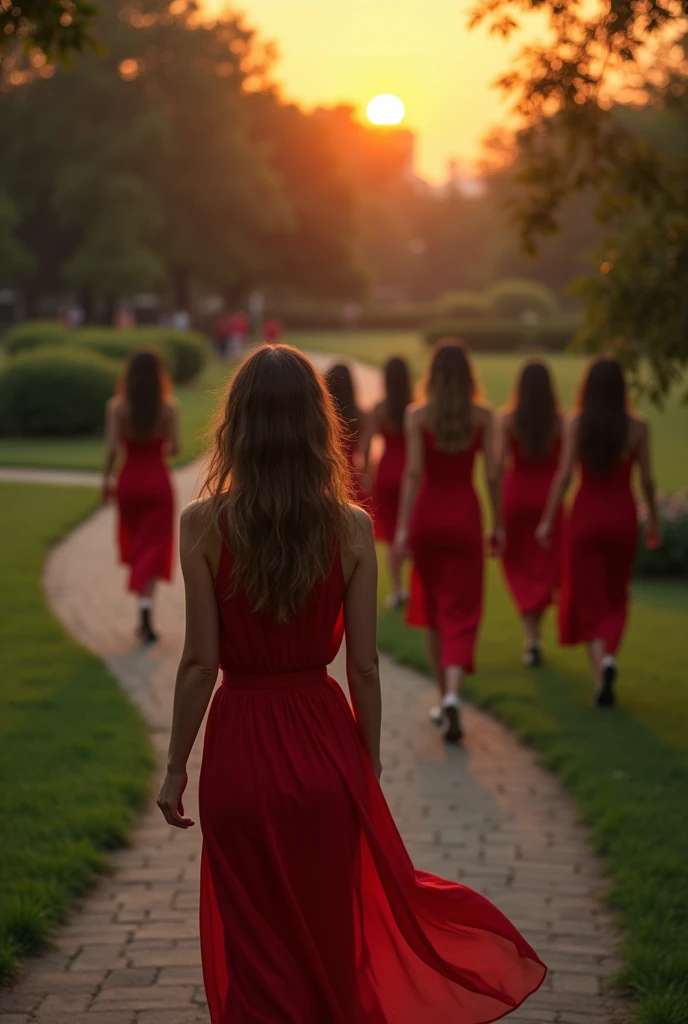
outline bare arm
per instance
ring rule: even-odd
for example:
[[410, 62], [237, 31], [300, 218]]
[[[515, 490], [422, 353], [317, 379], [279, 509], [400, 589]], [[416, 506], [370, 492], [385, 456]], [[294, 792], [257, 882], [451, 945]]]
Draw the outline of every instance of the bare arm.
[[185, 641], [176, 680], [167, 772], [158, 801], [168, 823], [185, 829], [194, 824], [192, 820], [184, 817], [181, 799], [187, 780], [186, 769], [187, 761], [200, 728], [216, 682], [219, 662], [219, 616], [211, 568], [202, 545], [202, 529], [197, 506], [191, 506], [182, 514], [180, 541], [181, 564], [185, 583], [186, 625]]
[[562, 424], [563, 442], [559, 466], [553, 482], [541, 520], [536, 532], [539, 541], [543, 544], [547, 544], [555, 517], [570, 485], [573, 475], [578, 445], [578, 424], [575, 420], [567, 424]]
[[496, 470], [501, 484], [506, 468], [510, 420], [510, 414], [507, 413], [495, 418], [494, 425], [495, 444], [494, 445]]
[[346, 660], [347, 676], [355, 717], [373, 768], [379, 780], [380, 774], [381, 697], [377, 645], [377, 561], [371, 519], [363, 512], [357, 509], [353, 551], [356, 561], [344, 595], [344, 615], [346, 642]]
[[368, 476], [370, 469], [370, 454], [372, 441], [379, 428], [379, 406], [376, 406], [365, 418], [361, 433], [360, 444], [360, 448], [363, 454], [363, 467], [362, 472], [364, 476]]
[[401, 489], [400, 510], [395, 544], [400, 551], [404, 550], [407, 544], [409, 527], [413, 510], [418, 494], [424, 470], [424, 454], [421, 423], [418, 410], [410, 408], [406, 411], [405, 424], [405, 430], [407, 443], [406, 452], [406, 463]]
[[655, 485], [652, 462], [650, 427], [648, 423], [640, 423], [642, 430], [638, 455], [641, 487], [648, 511], [647, 527], [646, 532], [648, 543], [654, 544], [659, 542], [659, 532]]
[[482, 410], [483, 424], [482, 433], [483, 460], [492, 518], [492, 528], [490, 534], [490, 540], [491, 554], [498, 555], [502, 553], [504, 546], [504, 536], [502, 516], [501, 483], [501, 474], [499, 470], [495, 448], [495, 421], [491, 410]]
[[169, 417], [167, 433], [167, 442], [168, 454], [173, 457], [179, 454], [181, 450], [179, 427], [179, 405], [175, 402], [169, 406]]
[[121, 421], [118, 404], [114, 399], [110, 399], [106, 405], [105, 428], [105, 443], [106, 447], [103, 468], [103, 482], [102, 489], [103, 497], [106, 498], [110, 487], [110, 480], [117, 457], [121, 439]]

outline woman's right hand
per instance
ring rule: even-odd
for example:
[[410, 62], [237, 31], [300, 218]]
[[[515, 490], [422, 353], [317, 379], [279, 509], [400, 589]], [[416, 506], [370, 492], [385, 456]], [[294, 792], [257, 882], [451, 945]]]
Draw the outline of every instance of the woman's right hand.
[[109, 477], [103, 480], [101, 491], [101, 500], [103, 504], [107, 504], [114, 498], [115, 492], [113, 484]]
[[649, 519], [645, 527], [644, 538], [645, 547], [649, 550], [655, 550], [660, 547], [662, 541], [660, 528], [656, 520]]
[[537, 527], [535, 535], [539, 544], [544, 547], [549, 547], [552, 527], [551, 522], [544, 518]]

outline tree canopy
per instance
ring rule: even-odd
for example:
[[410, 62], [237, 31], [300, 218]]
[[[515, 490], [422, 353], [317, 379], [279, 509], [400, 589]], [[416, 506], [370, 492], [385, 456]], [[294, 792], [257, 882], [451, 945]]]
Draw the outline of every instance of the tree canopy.
[[0, 54], [18, 43], [27, 50], [36, 49], [47, 58], [69, 61], [73, 54], [87, 47], [96, 48], [93, 25], [99, 8], [89, 0], [0, 0]]
[[510, 96], [523, 126], [518, 138], [522, 159], [516, 208], [524, 247], [532, 251], [558, 230], [563, 209], [573, 196], [594, 192], [595, 212], [603, 233], [597, 252], [599, 271], [580, 285], [589, 303], [585, 340], [591, 348], [613, 348], [634, 372], [636, 383], [658, 401], [683, 377], [688, 358], [688, 63], [686, 46], [687, 6], [674, 0], [571, 2], [552, 0], [478, 0], [472, 23], [487, 23], [494, 32], [509, 37], [519, 25], [519, 15], [545, 11], [549, 31], [542, 45], [528, 44], [499, 84]]

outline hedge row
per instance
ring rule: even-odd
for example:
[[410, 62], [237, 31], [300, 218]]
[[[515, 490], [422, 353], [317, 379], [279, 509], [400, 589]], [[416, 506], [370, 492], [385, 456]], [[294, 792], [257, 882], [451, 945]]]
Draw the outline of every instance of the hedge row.
[[30, 436], [69, 436], [93, 434], [102, 429], [105, 404], [112, 395], [121, 372], [121, 365], [117, 362], [79, 347], [60, 345], [29, 351], [10, 360], [0, 373], [0, 433]]
[[143, 347], [155, 347], [161, 352], [174, 382], [183, 385], [193, 380], [201, 372], [207, 357], [207, 345], [202, 335], [189, 331], [180, 331], [168, 328], [148, 327], [119, 330], [108, 328], [84, 328], [73, 330], [51, 321], [29, 321], [10, 328], [3, 337], [3, 345], [8, 355], [17, 355], [49, 345], [50, 347], [65, 346], [82, 349], [124, 362], [134, 350]]
[[445, 337], [459, 337], [476, 352], [490, 352], [543, 349], [550, 351], [562, 351], [572, 343], [581, 323], [575, 317], [560, 317], [535, 325], [527, 325], [504, 319], [495, 318], [480, 320], [469, 318], [458, 320], [435, 320], [427, 324], [423, 332], [425, 342], [430, 345]]

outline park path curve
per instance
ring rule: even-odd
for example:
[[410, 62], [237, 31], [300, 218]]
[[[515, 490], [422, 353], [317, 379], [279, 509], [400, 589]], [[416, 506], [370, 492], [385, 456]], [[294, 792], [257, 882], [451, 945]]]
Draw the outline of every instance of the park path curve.
[[[506, 729], [473, 707], [466, 707], [467, 740], [461, 749], [447, 749], [425, 717], [433, 689], [427, 678], [382, 656], [384, 790], [416, 867], [459, 880], [488, 895], [521, 928], [551, 969], [543, 988], [508, 1020], [525, 1024], [614, 1024], [627, 1018], [627, 1005], [607, 993], [609, 978], [618, 966], [617, 939], [609, 914], [600, 901], [604, 886], [597, 858], [590, 852], [586, 833], [562, 787]], [[139, 818], [130, 847], [114, 855], [114, 872], [101, 880], [59, 933], [52, 951], [29, 963], [18, 986], [0, 993], [0, 1024], [208, 1024], [199, 957], [197, 912], [200, 835], [198, 828], [185, 832], [169, 828], [153, 805]], [[155, 648], [142, 649], [133, 642], [135, 605], [124, 589], [124, 572], [116, 563], [114, 510], [102, 508], [53, 550], [45, 569], [45, 586], [52, 609], [77, 640], [103, 658], [147, 720], [157, 759], [156, 782], [164, 767], [174, 679], [183, 638], [183, 589], [178, 571], [171, 586], [161, 588], [156, 617], [162, 640]], [[199, 467], [194, 464], [175, 474], [179, 506], [187, 502], [198, 487]], [[197, 821], [196, 787], [201, 748], [198, 743], [191, 764], [187, 809]], [[379, 377], [367, 368], [357, 368], [360, 385], [369, 401]], [[346, 686], [342, 656], [332, 672]]]

